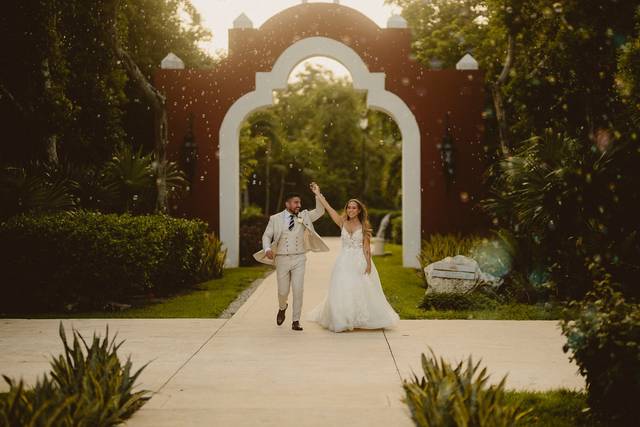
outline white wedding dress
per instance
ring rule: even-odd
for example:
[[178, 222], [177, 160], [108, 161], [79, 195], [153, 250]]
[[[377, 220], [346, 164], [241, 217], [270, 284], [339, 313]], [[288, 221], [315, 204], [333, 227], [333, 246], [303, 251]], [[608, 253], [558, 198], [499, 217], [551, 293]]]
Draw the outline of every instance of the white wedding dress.
[[384, 294], [377, 270], [372, 259], [370, 275], [365, 273], [367, 263], [363, 251], [363, 234], [361, 226], [351, 234], [342, 226], [341, 235], [342, 247], [334, 266], [331, 276], [328, 292], [324, 300], [307, 314], [307, 320], [314, 321], [331, 331], [338, 332], [359, 328], [368, 329], [388, 328], [394, 325], [399, 320], [399, 316], [389, 304]]

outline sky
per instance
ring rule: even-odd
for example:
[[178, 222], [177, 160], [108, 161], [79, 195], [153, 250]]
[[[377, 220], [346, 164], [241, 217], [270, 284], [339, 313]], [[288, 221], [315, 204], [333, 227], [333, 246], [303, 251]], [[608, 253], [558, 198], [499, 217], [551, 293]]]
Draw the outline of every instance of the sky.
[[[273, 15], [287, 8], [301, 3], [301, 0], [192, 0], [192, 4], [196, 7], [202, 17], [202, 24], [213, 32], [212, 40], [201, 46], [214, 55], [222, 51], [226, 51], [228, 46], [228, 29], [233, 27], [233, 20], [243, 12], [250, 18], [256, 29]], [[381, 27], [386, 27], [387, 19], [394, 13], [398, 13], [399, 9], [394, 6], [384, 5], [384, 0], [341, 0], [340, 4], [359, 10]], [[325, 58], [311, 58], [298, 65], [291, 73], [292, 79], [298, 71], [304, 68], [306, 62], [310, 62], [321, 65], [332, 70], [338, 76], [349, 76], [348, 71], [338, 62]], [[321, 3], [323, 2], [310, 0], [309, 3]], [[332, 1], [324, 1], [324, 3], [332, 3]]]

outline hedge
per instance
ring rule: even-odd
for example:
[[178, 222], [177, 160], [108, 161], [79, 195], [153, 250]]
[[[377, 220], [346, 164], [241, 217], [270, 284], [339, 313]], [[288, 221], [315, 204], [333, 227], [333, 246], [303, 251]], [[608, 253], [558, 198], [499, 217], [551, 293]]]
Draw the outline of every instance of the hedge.
[[0, 245], [2, 256], [0, 266], [3, 276], [1, 288], [0, 310], [7, 313], [16, 310], [55, 310], [72, 307], [100, 308], [107, 302], [141, 294], [166, 294], [191, 285], [207, 277], [202, 277], [203, 265], [211, 248], [206, 239], [206, 225], [203, 221], [172, 218], [165, 215], [102, 214], [97, 212], [77, 211], [39, 215], [19, 215], [0, 224]]

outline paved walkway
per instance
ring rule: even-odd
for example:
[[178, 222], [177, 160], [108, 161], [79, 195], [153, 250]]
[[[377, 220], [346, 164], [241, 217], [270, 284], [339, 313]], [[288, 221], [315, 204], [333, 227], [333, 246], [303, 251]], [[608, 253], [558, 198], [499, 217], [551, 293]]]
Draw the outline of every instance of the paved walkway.
[[[430, 345], [437, 354], [455, 362], [471, 354], [477, 359], [482, 358], [495, 382], [508, 373], [507, 385], [511, 388], [539, 390], [558, 387], [581, 388], [584, 383], [561, 349], [563, 340], [555, 321], [403, 320], [396, 329], [387, 331], [357, 331], [335, 334], [304, 320], [304, 314], [319, 302], [326, 291], [332, 264], [339, 246], [339, 239], [327, 239], [332, 252], [308, 255], [303, 314], [304, 332], [291, 331], [289, 309], [284, 326], [277, 327], [274, 320], [277, 307], [275, 274], [270, 275], [231, 319], [96, 319], [64, 320], [67, 330], [72, 325], [87, 336], [94, 331], [103, 334], [106, 323], [126, 341], [120, 351], [123, 357], [130, 353], [135, 367], [153, 359], [140, 378], [140, 387], [158, 392], [128, 423], [132, 426], [181, 426], [185, 425], [252, 426], [412, 426], [401, 400], [402, 395], [401, 378], [407, 378], [413, 371], [420, 372], [420, 355]], [[29, 382], [48, 369], [49, 356], [63, 350], [58, 335], [58, 320], [6, 320], [0, 320], [0, 373], [15, 377], [22, 376]]]

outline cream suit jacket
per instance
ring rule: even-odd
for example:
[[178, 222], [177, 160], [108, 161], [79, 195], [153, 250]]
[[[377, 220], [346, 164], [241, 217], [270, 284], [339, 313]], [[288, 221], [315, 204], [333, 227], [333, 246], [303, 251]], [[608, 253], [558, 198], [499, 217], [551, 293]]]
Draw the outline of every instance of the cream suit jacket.
[[[325, 209], [316, 196], [316, 207], [312, 210], [303, 210], [299, 213], [299, 217], [302, 218], [303, 231], [304, 235], [303, 239], [305, 251], [324, 252], [329, 251], [329, 248], [315, 230], [313, 226], [313, 222], [320, 218], [325, 213]], [[283, 216], [285, 212], [280, 212], [271, 216], [262, 238], [263, 248], [269, 246], [275, 252], [278, 241], [285, 226]], [[274, 266], [274, 261], [267, 257], [264, 249], [252, 254], [257, 261]]]

